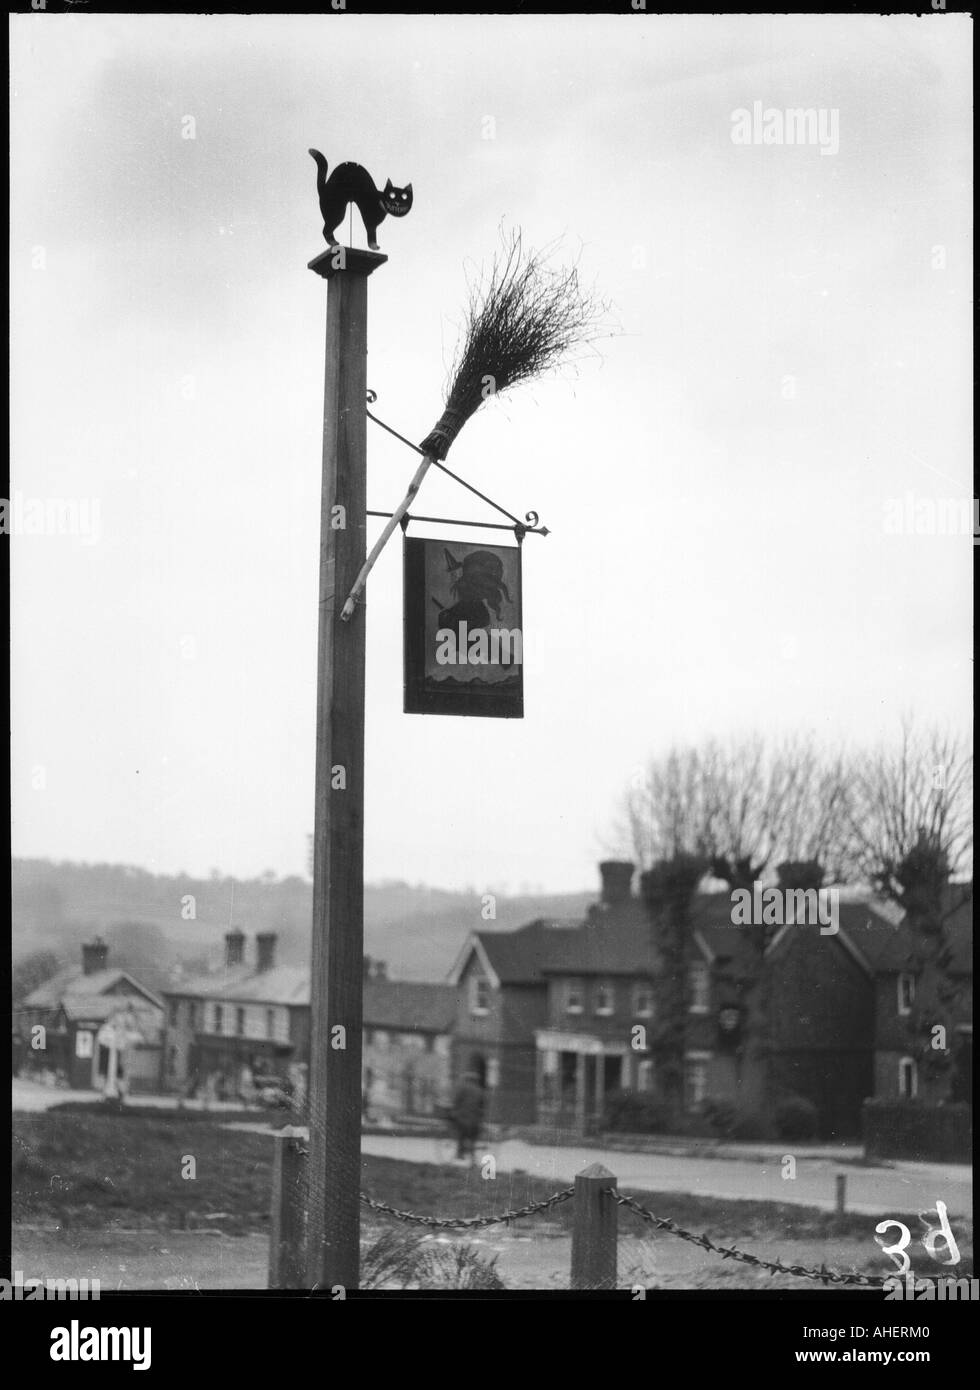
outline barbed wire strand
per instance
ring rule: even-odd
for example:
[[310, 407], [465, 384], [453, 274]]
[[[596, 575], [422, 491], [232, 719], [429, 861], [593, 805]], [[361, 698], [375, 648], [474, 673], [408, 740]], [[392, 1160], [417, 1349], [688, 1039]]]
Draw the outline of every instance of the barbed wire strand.
[[[726, 1259], [732, 1259], [756, 1268], [768, 1270], [771, 1276], [777, 1274], [816, 1280], [828, 1284], [881, 1288], [885, 1281], [880, 1277], [829, 1270], [822, 1264], [819, 1269], [800, 1265], [786, 1265], [781, 1260], [769, 1261], [733, 1246], [726, 1246], [715, 1243], [705, 1234], [699, 1235], [685, 1229], [669, 1218], [659, 1217], [634, 1199], [610, 1187], [604, 1191], [619, 1205], [631, 1211], [646, 1223]], [[544, 1200], [499, 1214], [464, 1218], [427, 1216], [398, 1208], [373, 1198], [362, 1192], [358, 1195], [361, 1202], [370, 1209], [406, 1223], [419, 1225], [434, 1229], [476, 1229], [498, 1224], [509, 1225], [512, 1221], [550, 1210], [571, 1199], [576, 1194], [573, 1186], [558, 1191]]]
[[829, 1270], [822, 1264], [819, 1269], [798, 1265], [784, 1265], [781, 1260], [769, 1261], [733, 1247], [716, 1244], [706, 1234], [698, 1235], [686, 1230], [669, 1218], [658, 1217], [635, 1200], [621, 1193], [615, 1188], [605, 1189], [620, 1206], [624, 1206], [649, 1224], [719, 1255], [724, 1259], [730, 1259], [770, 1271], [770, 1275], [781, 1274], [817, 1280], [827, 1284], [839, 1284], [881, 1288], [885, 1282], [882, 1278], [854, 1273], [841, 1273]]

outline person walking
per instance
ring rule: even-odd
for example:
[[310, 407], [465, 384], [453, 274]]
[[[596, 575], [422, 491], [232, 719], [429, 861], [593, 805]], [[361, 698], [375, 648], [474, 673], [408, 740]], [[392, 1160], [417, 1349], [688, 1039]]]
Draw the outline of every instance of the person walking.
[[451, 1113], [451, 1121], [456, 1139], [457, 1147], [456, 1157], [465, 1161], [473, 1159], [483, 1117], [485, 1098], [483, 1089], [476, 1074], [471, 1071], [463, 1075], [454, 1095]]

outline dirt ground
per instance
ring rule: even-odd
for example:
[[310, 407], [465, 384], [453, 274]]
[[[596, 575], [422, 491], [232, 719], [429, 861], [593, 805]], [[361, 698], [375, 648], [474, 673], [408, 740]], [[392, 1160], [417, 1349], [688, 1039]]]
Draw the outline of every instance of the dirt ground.
[[[266, 1289], [273, 1146], [269, 1129], [250, 1125], [230, 1127], [207, 1114], [111, 1112], [67, 1105], [55, 1111], [14, 1115], [12, 1178], [14, 1267], [30, 1278], [98, 1278], [106, 1290]], [[652, 1171], [668, 1189], [632, 1187], [642, 1205], [688, 1229], [768, 1260], [882, 1277], [891, 1268], [874, 1241], [875, 1216], [851, 1211], [844, 1216], [791, 1203], [678, 1190], [677, 1159]], [[545, 1171], [503, 1170], [489, 1178], [480, 1165], [439, 1164], [365, 1151], [362, 1161], [362, 1190], [402, 1211], [465, 1219], [490, 1216], [544, 1201], [569, 1184], [556, 1176], [561, 1151], [544, 1150]], [[573, 1204], [567, 1201], [515, 1222], [430, 1235], [432, 1251], [427, 1287], [459, 1287], [451, 1271], [470, 1253], [492, 1263], [506, 1288], [559, 1290], [568, 1287]], [[622, 1288], [808, 1290], [816, 1294], [825, 1286], [817, 1281], [760, 1271], [643, 1224], [627, 1210], [619, 1209], [619, 1281]], [[362, 1236], [366, 1247], [387, 1235], [363, 1266], [366, 1280], [376, 1277], [378, 1287], [402, 1287], [386, 1260], [393, 1244], [398, 1260], [405, 1254], [403, 1235], [419, 1236], [419, 1227], [363, 1209]], [[971, 1258], [969, 1222], [955, 1222], [964, 1264]], [[891, 1209], [917, 1232], [916, 1216]]]
[[[32, 1277], [99, 1278], [104, 1291], [139, 1289], [182, 1290], [207, 1289], [254, 1289], [267, 1287], [268, 1239], [264, 1233], [229, 1237], [219, 1231], [111, 1232], [77, 1229], [67, 1231], [20, 1224], [13, 1230], [13, 1265]], [[646, 1289], [771, 1288], [775, 1281], [751, 1268], [720, 1259], [674, 1237], [665, 1235], [646, 1240], [623, 1235], [619, 1247], [619, 1281], [622, 1289], [642, 1284]], [[534, 1227], [497, 1234], [482, 1232], [469, 1240], [485, 1258], [497, 1256], [497, 1268], [508, 1289], [568, 1289], [571, 1239], [550, 1229]], [[832, 1241], [792, 1240], [758, 1243], [752, 1253], [793, 1263], [880, 1272], [880, 1264], [869, 1260], [866, 1242], [836, 1238]], [[818, 1294], [824, 1286], [812, 1281], [780, 1276], [778, 1288], [807, 1288]]]

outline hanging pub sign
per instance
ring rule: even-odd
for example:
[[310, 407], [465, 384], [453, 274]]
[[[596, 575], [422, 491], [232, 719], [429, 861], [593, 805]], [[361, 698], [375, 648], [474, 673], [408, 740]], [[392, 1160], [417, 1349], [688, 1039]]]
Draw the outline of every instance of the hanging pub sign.
[[523, 718], [523, 641], [521, 599], [521, 547], [406, 537], [404, 541], [404, 712], [512, 718]]

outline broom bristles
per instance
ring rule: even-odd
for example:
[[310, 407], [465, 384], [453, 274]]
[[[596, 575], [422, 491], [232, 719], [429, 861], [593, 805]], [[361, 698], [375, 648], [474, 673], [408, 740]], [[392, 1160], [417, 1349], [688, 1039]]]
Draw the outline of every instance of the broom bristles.
[[450, 375], [450, 386], [443, 415], [420, 447], [429, 456], [442, 460], [462, 427], [486, 399], [543, 374], [569, 360], [571, 351], [602, 336], [600, 321], [606, 307], [581, 286], [576, 266], [553, 268], [545, 264], [545, 253], [525, 250], [519, 230], [506, 237], [485, 281], [471, 286], [469, 303], [465, 312], [465, 333]]

